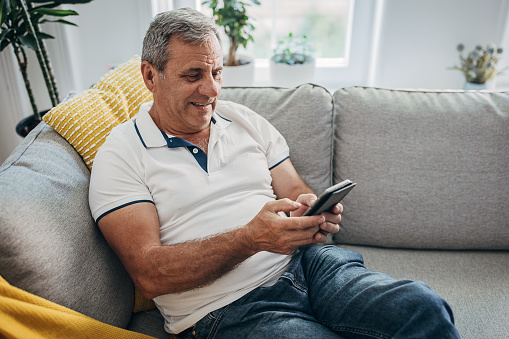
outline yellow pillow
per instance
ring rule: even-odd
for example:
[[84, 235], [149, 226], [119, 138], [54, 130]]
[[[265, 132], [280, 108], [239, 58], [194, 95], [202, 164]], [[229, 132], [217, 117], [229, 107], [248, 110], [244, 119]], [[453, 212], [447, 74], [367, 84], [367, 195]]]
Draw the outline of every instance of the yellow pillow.
[[[152, 100], [152, 94], [145, 86], [140, 70], [141, 60], [140, 56], [134, 56], [130, 60], [104, 75], [91, 89], [85, 91], [63, 103], [59, 104], [44, 116], [43, 120], [69, 142], [81, 156], [89, 169], [92, 169], [94, 158], [99, 148], [114, 127], [132, 118], [138, 111], [141, 104]], [[153, 301], [143, 298], [140, 292], [135, 289], [135, 299], [134, 312], [155, 308]]]
[[91, 170], [96, 153], [113, 127], [130, 119], [137, 113], [141, 104], [152, 100], [152, 93], [145, 87], [140, 69], [141, 60], [140, 56], [134, 56], [130, 60], [104, 75], [91, 89], [85, 91], [63, 103], [59, 104], [44, 116], [43, 120], [69, 142], [82, 157], [89, 169]]

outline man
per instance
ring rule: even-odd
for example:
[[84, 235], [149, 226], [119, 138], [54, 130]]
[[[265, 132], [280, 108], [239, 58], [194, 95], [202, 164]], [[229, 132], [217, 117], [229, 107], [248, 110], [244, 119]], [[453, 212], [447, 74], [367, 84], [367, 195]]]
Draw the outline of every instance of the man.
[[153, 298], [165, 319], [165, 329], [182, 337], [255, 338], [411, 337], [458, 337], [449, 306], [425, 284], [399, 280], [366, 270], [358, 253], [331, 246], [313, 246], [298, 250], [301, 246], [326, 241], [326, 234], [338, 232], [343, 207], [339, 203], [331, 213], [315, 216], [301, 216], [316, 197], [293, 168], [285, 140], [267, 121], [242, 105], [218, 101], [221, 86], [222, 54], [218, 32], [210, 19], [193, 10], [182, 9], [159, 14], [148, 29], [144, 42], [141, 70], [146, 86], [154, 95], [153, 103], [142, 104], [137, 117], [113, 130], [95, 158], [90, 187], [90, 202], [92, 213], [105, 237], [122, 261], [134, 282], [147, 298]]

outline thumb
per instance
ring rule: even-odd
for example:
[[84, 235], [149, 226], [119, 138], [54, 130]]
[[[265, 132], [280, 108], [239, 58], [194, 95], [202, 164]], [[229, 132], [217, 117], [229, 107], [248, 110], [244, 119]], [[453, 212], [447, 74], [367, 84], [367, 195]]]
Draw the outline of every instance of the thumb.
[[272, 212], [277, 213], [281, 212], [285, 212], [285, 213], [294, 211], [300, 208], [302, 205], [301, 203], [294, 201], [291, 200], [287, 198], [282, 199], [273, 201], [266, 204], [267, 208]]
[[299, 202], [307, 206], [310, 206], [317, 200], [317, 196], [314, 194], [311, 193], [307, 194], [302, 194], [297, 198], [297, 202]]

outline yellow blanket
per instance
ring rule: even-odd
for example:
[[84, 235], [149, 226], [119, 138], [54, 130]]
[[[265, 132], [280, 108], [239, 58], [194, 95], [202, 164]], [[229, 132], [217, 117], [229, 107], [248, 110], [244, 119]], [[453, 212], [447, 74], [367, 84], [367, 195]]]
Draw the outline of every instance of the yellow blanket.
[[0, 276], [0, 338], [101, 338], [146, 339], [152, 337], [118, 328], [101, 322], [74, 311], [29, 293], [13, 286]]

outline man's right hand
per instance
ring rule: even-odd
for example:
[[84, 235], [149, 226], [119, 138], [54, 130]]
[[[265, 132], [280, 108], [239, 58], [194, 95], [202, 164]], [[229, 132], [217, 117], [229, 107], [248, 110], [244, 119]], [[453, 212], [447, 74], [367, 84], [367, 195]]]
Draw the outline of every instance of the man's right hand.
[[247, 241], [254, 252], [265, 251], [289, 255], [296, 249], [301, 246], [316, 243], [315, 235], [320, 229], [320, 224], [325, 223], [325, 217], [320, 215], [313, 216], [293, 217], [283, 217], [278, 213], [282, 212], [287, 213], [300, 209], [301, 204], [285, 198], [267, 203], [262, 209], [245, 227], [248, 237]]

